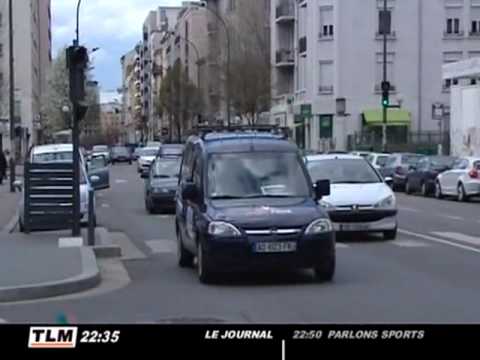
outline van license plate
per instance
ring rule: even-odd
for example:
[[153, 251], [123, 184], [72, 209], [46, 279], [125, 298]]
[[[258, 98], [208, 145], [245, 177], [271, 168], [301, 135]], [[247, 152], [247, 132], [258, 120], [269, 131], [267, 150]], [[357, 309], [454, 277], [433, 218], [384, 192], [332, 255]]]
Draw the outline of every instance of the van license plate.
[[256, 243], [254, 247], [254, 251], [258, 253], [278, 253], [295, 252], [297, 248], [297, 246], [296, 242], [263, 242], [259, 243]]
[[354, 223], [350, 224], [340, 224], [340, 231], [350, 231], [354, 232], [359, 231], [359, 232], [364, 231], [369, 231], [370, 227], [369, 224], [359, 223]]

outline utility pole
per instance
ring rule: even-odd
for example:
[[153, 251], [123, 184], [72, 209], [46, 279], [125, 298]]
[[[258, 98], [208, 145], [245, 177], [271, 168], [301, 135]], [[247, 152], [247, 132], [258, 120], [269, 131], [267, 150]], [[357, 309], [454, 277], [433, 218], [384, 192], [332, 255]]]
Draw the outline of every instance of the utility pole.
[[15, 192], [16, 190], [14, 185], [15, 181], [16, 173], [16, 151], [15, 116], [15, 85], [14, 62], [14, 45], [13, 22], [13, 0], [9, 0], [9, 70], [9, 80], [10, 84], [9, 91], [9, 106], [10, 128], [10, 165], [9, 163], [10, 171], [10, 192]]
[[390, 83], [388, 82], [387, 67], [387, 37], [391, 30], [391, 14], [388, 9], [387, 0], [384, 0], [384, 5], [383, 10], [380, 15], [380, 32], [383, 36], [383, 79], [381, 87], [382, 89], [382, 130], [382, 151], [385, 152], [387, 151], [387, 120], [388, 115], [389, 101]]

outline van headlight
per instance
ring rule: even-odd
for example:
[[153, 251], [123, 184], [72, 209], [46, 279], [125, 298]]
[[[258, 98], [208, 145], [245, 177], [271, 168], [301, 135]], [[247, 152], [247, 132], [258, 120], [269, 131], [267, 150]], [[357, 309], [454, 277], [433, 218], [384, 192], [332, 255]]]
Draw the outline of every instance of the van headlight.
[[328, 211], [335, 210], [336, 207], [332, 204], [326, 201], [322, 200], [320, 200], [319, 203], [320, 206]]
[[321, 218], [323, 219], [318, 219], [309, 224], [305, 232], [305, 234], [309, 235], [320, 234], [328, 233], [333, 231], [333, 227], [331, 222], [330, 220], [326, 218]]
[[216, 236], [233, 237], [237, 237], [242, 235], [239, 229], [233, 225], [229, 223], [216, 221], [214, 221], [209, 224], [208, 229], [208, 234], [211, 235]]
[[395, 197], [392, 195], [391, 195], [374, 205], [375, 208], [380, 209], [395, 209], [396, 205]]

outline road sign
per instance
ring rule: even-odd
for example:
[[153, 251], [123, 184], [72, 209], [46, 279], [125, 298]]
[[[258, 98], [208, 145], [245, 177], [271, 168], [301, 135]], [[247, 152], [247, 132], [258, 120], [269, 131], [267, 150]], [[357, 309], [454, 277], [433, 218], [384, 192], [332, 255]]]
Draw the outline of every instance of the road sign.
[[305, 104], [301, 105], [301, 115], [306, 118], [310, 118], [312, 115], [312, 108], [310, 104]]

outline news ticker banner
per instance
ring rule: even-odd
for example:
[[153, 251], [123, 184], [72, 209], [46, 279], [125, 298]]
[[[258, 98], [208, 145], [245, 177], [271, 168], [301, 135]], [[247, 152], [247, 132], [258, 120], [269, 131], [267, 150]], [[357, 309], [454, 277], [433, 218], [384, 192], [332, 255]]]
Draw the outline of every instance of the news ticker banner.
[[480, 326], [474, 325], [303, 325], [123, 325], [64, 325], [60, 326], [50, 325], [7, 325], [0, 325], [0, 345], [3, 349], [41, 351], [48, 350], [121, 351], [140, 346], [144, 350], [157, 350], [160, 345], [163, 351], [178, 351], [178, 341], [182, 344], [181, 349], [183, 353], [205, 351], [211, 355], [234, 351], [238, 355], [252, 351], [274, 354], [285, 360], [288, 354], [313, 351], [332, 345], [379, 345], [429, 345], [450, 342], [472, 345], [480, 343]]

